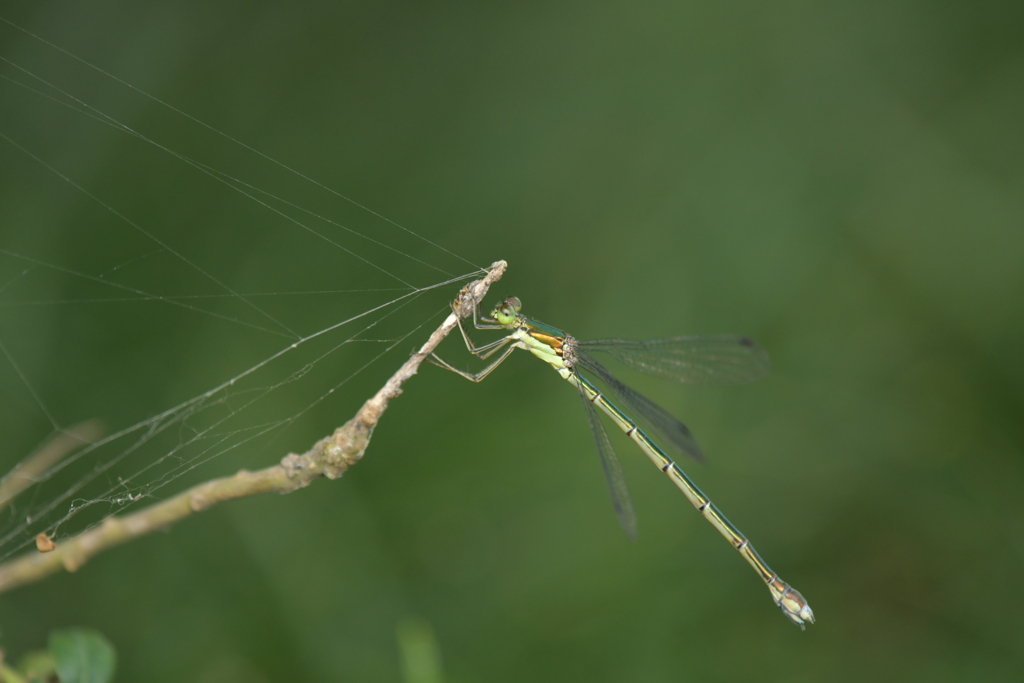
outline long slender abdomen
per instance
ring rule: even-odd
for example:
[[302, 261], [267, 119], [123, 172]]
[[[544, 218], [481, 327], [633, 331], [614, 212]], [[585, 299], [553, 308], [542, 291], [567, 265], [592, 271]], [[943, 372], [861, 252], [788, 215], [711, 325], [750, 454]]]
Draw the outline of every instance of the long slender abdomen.
[[579, 388], [590, 401], [596, 405], [645, 452], [656, 466], [671, 479], [697, 509], [740, 553], [754, 569], [769, 588], [775, 603], [792, 622], [804, 628], [804, 621], [814, 622], [812, 610], [800, 593], [781, 580], [768, 566], [741, 532], [733, 525], [675, 462], [665, 454], [635, 422], [604, 397], [587, 379], [565, 368], [558, 371], [565, 379]]

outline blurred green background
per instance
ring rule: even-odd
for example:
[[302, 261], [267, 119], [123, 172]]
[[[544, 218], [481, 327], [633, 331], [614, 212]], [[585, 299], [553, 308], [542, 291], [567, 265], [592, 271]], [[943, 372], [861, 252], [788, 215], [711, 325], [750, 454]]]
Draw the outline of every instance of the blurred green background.
[[[432, 633], [447, 681], [651, 681], [674, 680], [939, 681], [1020, 680], [1024, 637], [1024, 359], [1024, 4], [1000, 3], [896, 3], [340, 3], [39, 3], [3, 9], [7, 19], [380, 213], [453, 254], [313, 186], [4, 23], [0, 29], [0, 132], [162, 241], [160, 246], [4, 139], [0, 150], [0, 340], [59, 425], [100, 417], [113, 432], [200, 394], [287, 345], [289, 338], [237, 298], [137, 301], [105, 281], [170, 296], [274, 292], [252, 300], [292, 330], [305, 335], [389, 300], [404, 283], [425, 286], [501, 258], [511, 265], [489, 299], [516, 293], [529, 314], [585, 338], [735, 331], [755, 337], [773, 354], [773, 373], [753, 386], [718, 389], [679, 387], [622, 371], [622, 377], [687, 421], [709, 455], [707, 464], [682, 463], [774, 568], [807, 596], [819, 620], [804, 633], [785, 621], [747, 565], [620, 433], [611, 434], [627, 473], [641, 526], [634, 545], [617, 528], [577, 396], [542, 363], [518, 354], [481, 385], [426, 366], [384, 417], [364, 461], [337, 482], [320, 481], [297, 493], [235, 502], [98, 557], [79, 571], [0, 595], [0, 646], [11, 657], [42, 645], [50, 628], [95, 627], [117, 645], [120, 681], [410, 681], [398, 643]], [[357, 374], [386, 344], [349, 344], [244, 412], [242, 388], [227, 404], [236, 431], [301, 414], [289, 426], [232, 448], [152, 493], [154, 501], [207, 478], [270, 465], [343, 424], [440, 320], [457, 284], [421, 296], [360, 336], [403, 341]], [[329, 243], [155, 148], [44, 96], [52, 92], [18, 66], [174, 150], [378, 240], [305, 218]], [[53, 428], [9, 361], [0, 367], [3, 472], [31, 451]], [[206, 412], [99, 477], [106, 486], [169, 453], [208, 417]], [[84, 476], [82, 470], [35, 490], [3, 520], [6, 529]], [[376, 317], [371, 316], [286, 369], [271, 368], [248, 389], [276, 385]], [[474, 368], [457, 339], [446, 340], [444, 356]]]

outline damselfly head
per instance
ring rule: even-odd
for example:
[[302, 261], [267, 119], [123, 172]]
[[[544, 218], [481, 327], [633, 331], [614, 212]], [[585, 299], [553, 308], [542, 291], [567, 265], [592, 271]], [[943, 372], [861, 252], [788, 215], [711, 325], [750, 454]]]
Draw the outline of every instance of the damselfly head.
[[521, 301], [516, 297], [508, 297], [492, 311], [491, 316], [499, 325], [508, 325], [513, 323], [516, 319], [521, 308]]

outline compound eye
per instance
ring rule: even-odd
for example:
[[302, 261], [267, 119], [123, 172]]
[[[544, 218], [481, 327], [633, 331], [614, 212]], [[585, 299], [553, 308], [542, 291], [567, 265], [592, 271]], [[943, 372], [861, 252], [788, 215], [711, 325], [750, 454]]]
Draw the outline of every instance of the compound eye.
[[492, 316], [498, 324], [505, 326], [513, 324], [516, 319], [516, 310], [506, 302], [504, 302], [497, 308], [496, 308]]
[[506, 306], [510, 306], [516, 314], [520, 311], [522, 306], [520, 299], [516, 297], [508, 297], [504, 302]]

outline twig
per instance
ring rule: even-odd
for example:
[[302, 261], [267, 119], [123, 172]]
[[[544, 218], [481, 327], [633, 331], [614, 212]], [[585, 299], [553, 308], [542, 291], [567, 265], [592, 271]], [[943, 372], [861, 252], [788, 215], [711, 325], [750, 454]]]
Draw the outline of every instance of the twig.
[[91, 443], [101, 437], [104, 431], [102, 423], [98, 420], [89, 420], [60, 431], [44, 443], [33, 453], [26, 458], [0, 480], [0, 508], [24, 489], [30, 486], [42, 475], [73, 451], [81, 446]]
[[196, 486], [178, 495], [129, 515], [109, 517], [97, 526], [58, 544], [54, 551], [46, 553], [32, 552], [0, 565], [0, 593], [37, 580], [62, 569], [75, 572], [92, 557], [107, 549], [159, 529], [163, 529], [180, 520], [222, 502], [272, 491], [285, 494], [306, 486], [321, 476], [334, 480], [362, 458], [376, 425], [390, 401], [401, 393], [401, 386], [417, 372], [419, 366], [458, 323], [456, 315], [464, 318], [471, 310], [471, 303], [483, 298], [492, 283], [501, 278], [507, 266], [506, 261], [496, 261], [483, 279], [466, 284], [453, 304], [453, 311], [427, 341], [347, 423], [302, 454], [289, 454], [277, 465], [254, 472], [242, 470], [231, 476], [212, 480]]

